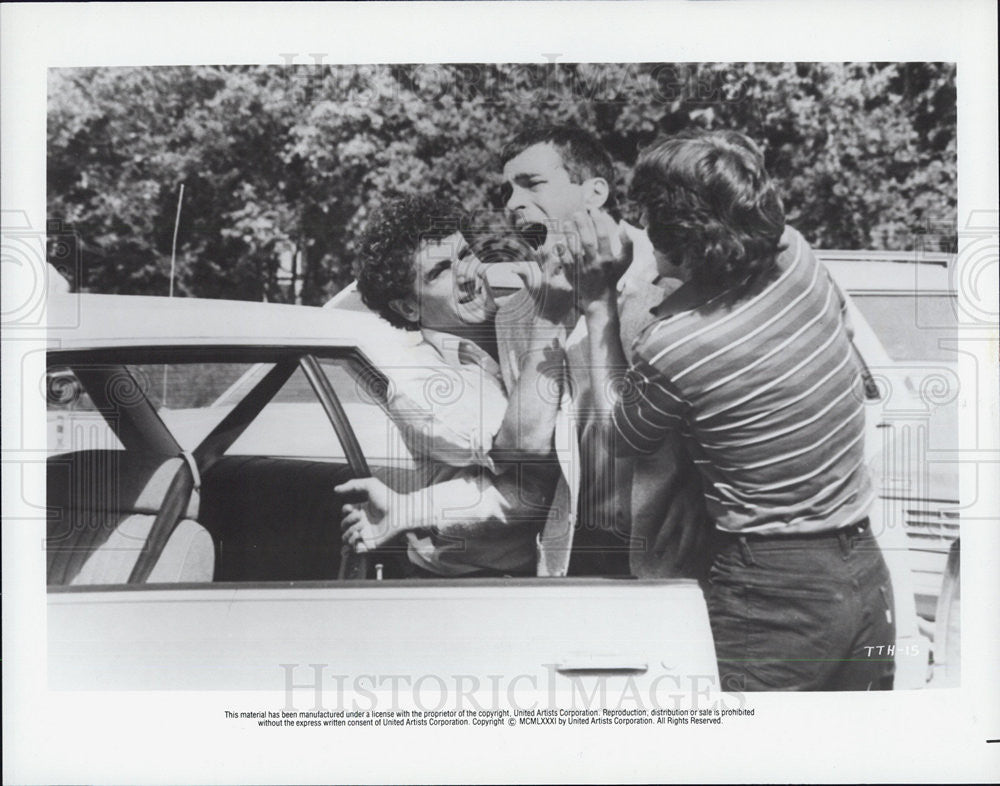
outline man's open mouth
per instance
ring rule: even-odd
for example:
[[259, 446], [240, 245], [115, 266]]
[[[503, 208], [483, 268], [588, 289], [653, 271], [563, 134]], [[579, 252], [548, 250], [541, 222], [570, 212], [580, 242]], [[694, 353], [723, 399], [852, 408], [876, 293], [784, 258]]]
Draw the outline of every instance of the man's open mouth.
[[545, 242], [547, 235], [547, 228], [544, 224], [537, 222], [529, 222], [517, 227], [517, 233], [522, 240], [534, 250], [539, 249]]

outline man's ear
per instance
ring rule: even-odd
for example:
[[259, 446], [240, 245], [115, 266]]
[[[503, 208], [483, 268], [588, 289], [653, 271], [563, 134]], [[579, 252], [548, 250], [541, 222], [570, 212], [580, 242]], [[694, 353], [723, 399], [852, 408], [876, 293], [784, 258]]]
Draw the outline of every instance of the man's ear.
[[601, 177], [595, 177], [585, 180], [582, 184], [584, 195], [584, 203], [586, 207], [600, 208], [604, 206], [608, 199], [610, 191], [609, 185], [605, 179]]
[[389, 308], [394, 311], [409, 323], [417, 324], [419, 319], [419, 311], [414, 303], [408, 298], [401, 298], [390, 301]]

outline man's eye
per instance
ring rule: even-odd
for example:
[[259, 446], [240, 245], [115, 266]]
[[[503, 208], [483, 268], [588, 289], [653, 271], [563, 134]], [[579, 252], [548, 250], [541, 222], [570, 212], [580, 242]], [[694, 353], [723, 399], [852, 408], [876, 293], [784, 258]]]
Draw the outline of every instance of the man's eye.
[[435, 281], [440, 275], [451, 267], [451, 262], [449, 261], [441, 264], [433, 269], [427, 276], [427, 281]]
[[529, 182], [528, 187], [533, 190], [542, 185], [547, 181], [541, 180], [533, 180]]

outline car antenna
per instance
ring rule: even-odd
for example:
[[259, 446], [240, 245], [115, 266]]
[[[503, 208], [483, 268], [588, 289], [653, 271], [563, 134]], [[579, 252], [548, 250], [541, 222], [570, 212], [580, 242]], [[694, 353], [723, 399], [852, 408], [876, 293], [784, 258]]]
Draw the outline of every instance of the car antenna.
[[[168, 297], [173, 297], [174, 291], [176, 248], [184, 189], [184, 184], [181, 182], [179, 190], [176, 215], [172, 241], [171, 260], [169, 283], [169, 292]], [[161, 407], [166, 407], [167, 399], [167, 366], [164, 364], [162, 382], [162, 390]]]
[[171, 262], [169, 285], [169, 297], [173, 297], [174, 290], [176, 247], [182, 203], [184, 192], [184, 184], [181, 182], [179, 190], [175, 223], [172, 241]]

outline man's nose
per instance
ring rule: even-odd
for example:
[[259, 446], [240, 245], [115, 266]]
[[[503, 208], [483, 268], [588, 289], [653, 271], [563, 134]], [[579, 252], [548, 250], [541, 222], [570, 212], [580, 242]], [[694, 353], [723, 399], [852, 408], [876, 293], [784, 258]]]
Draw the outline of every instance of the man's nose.
[[473, 282], [482, 275], [482, 264], [474, 254], [470, 254], [457, 262], [454, 269], [456, 283], [459, 285], [467, 285]]
[[512, 186], [508, 197], [505, 203], [506, 210], [510, 212], [514, 212], [525, 207], [523, 196], [524, 194], [523, 190], [516, 186]]

